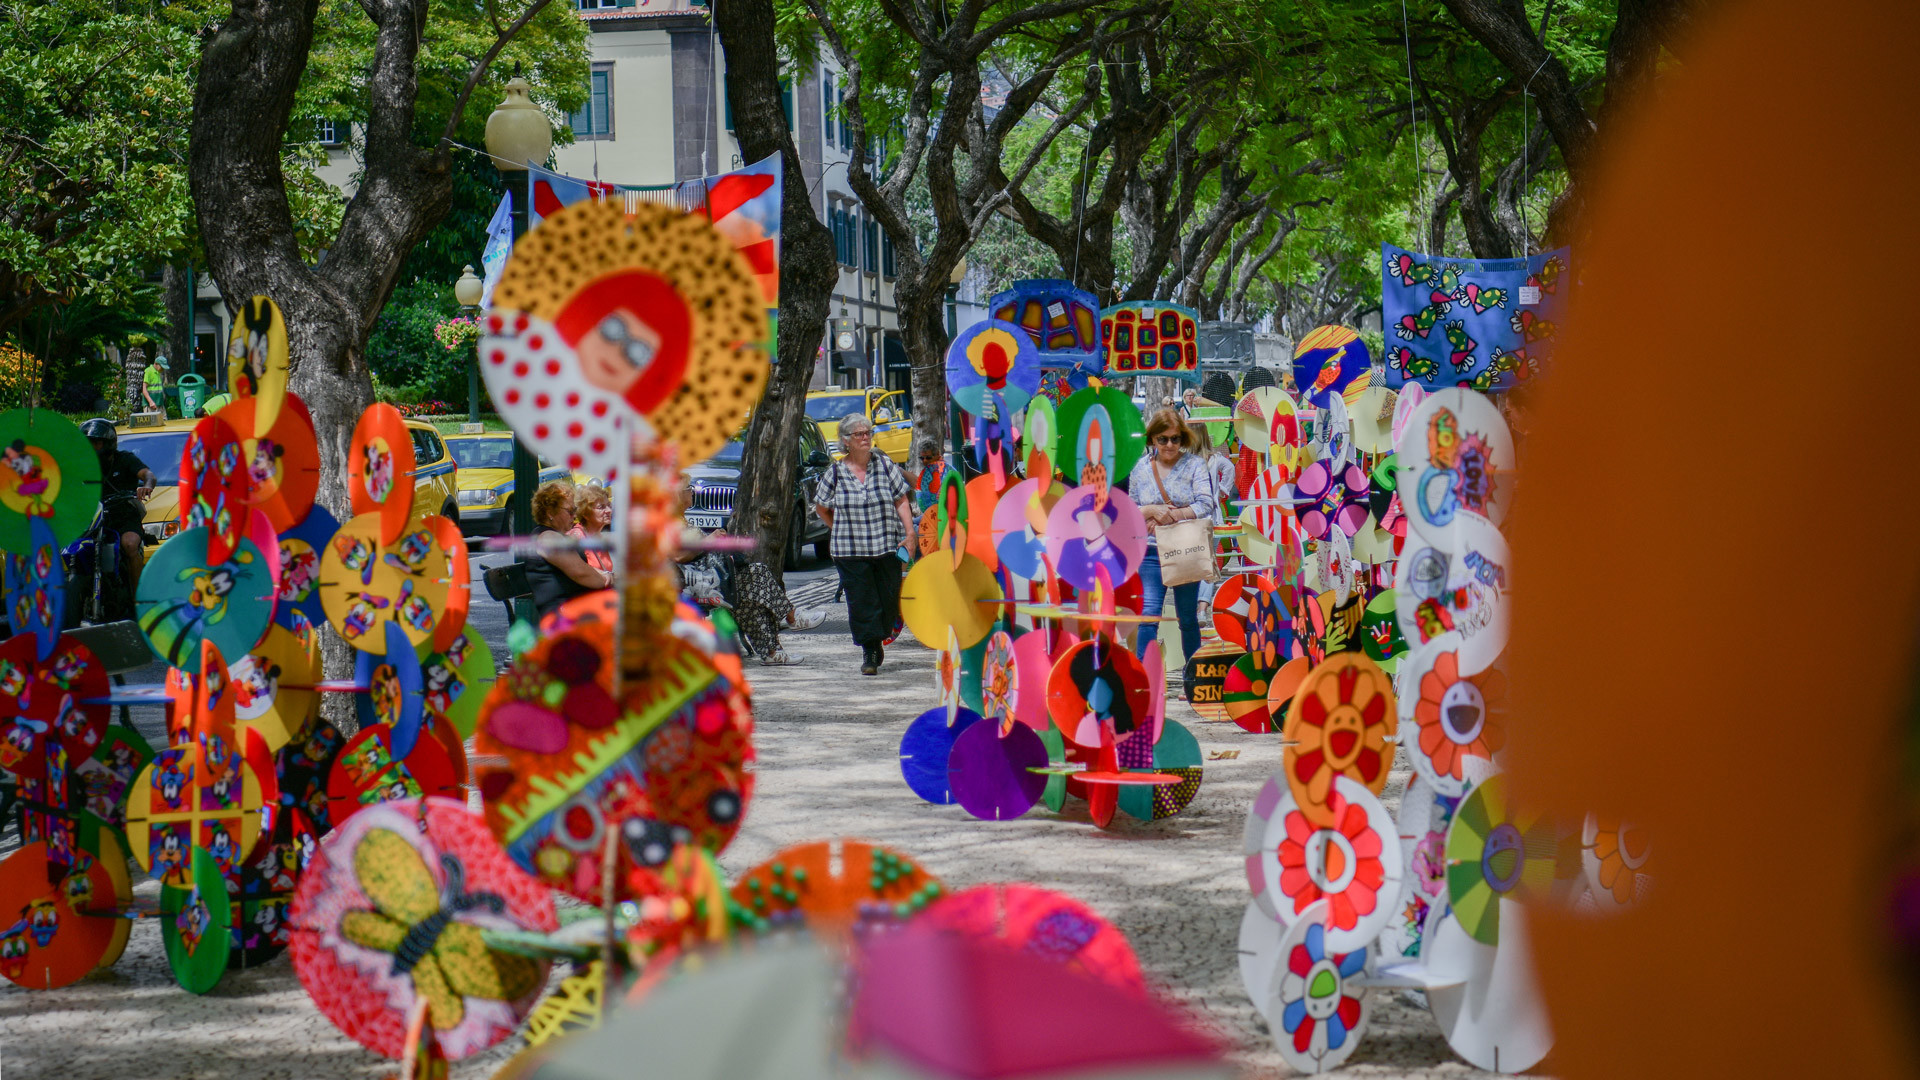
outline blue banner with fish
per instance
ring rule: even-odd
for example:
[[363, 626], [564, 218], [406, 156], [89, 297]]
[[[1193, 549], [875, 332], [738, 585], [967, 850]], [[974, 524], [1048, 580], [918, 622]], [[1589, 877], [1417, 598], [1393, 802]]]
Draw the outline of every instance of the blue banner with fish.
[[1480, 260], [1427, 256], [1383, 243], [1383, 325], [1388, 386], [1397, 388], [1414, 381], [1431, 390], [1462, 385], [1484, 393], [1509, 389], [1540, 373], [1547, 365], [1563, 315], [1570, 280], [1568, 247], [1518, 259]]

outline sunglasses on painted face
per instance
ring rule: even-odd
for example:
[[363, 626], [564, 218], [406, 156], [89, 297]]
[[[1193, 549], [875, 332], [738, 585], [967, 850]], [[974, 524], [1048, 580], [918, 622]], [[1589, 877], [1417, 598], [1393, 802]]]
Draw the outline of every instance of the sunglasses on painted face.
[[632, 337], [625, 323], [617, 317], [610, 316], [602, 320], [598, 327], [599, 333], [607, 340], [617, 346], [621, 347], [628, 360], [638, 368], [644, 368], [649, 364], [654, 355], [652, 346], [646, 342]]

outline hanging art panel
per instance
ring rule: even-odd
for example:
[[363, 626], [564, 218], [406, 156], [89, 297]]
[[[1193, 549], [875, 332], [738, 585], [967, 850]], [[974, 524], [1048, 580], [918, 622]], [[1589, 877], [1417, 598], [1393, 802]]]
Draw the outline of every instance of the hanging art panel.
[[1561, 248], [1518, 259], [1480, 260], [1431, 257], [1383, 243], [1383, 321], [1386, 331], [1387, 382], [1394, 389], [1412, 381], [1430, 390], [1462, 385], [1483, 392], [1509, 389], [1535, 375], [1548, 362], [1563, 316], [1570, 278], [1568, 248]]

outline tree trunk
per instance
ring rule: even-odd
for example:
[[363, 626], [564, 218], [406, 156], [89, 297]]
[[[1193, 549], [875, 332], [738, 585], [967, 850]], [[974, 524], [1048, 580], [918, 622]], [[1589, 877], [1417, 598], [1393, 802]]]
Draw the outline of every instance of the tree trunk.
[[792, 498], [798, 467], [798, 446], [807, 388], [824, 331], [838, 268], [831, 235], [815, 215], [779, 91], [779, 60], [773, 33], [775, 19], [771, 0], [718, 0], [713, 16], [726, 56], [726, 87], [744, 160], [757, 161], [777, 152], [783, 161], [778, 354], [764, 398], [749, 421], [731, 529], [759, 541], [751, 557], [779, 575], [792, 523]]
[[1595, 126], [1567, 69], [1535, 33], [1522, 0], [1442, 0], [1457, 21], [1499, 61], [1514, 78], [1516, 87], [1536, 99], [1543, 119], [1562, 155], [1572, 186], [1583, 182], [1595, 137]]
[[167, 358], [171, 372], [177, 375], [187, 372], [194, 342], [190, 316], [191, 311], [189, 274], [186, 266], [167, 264], [162, 268], [162, 288], [167, 318], [167, 323], [162, 352]]

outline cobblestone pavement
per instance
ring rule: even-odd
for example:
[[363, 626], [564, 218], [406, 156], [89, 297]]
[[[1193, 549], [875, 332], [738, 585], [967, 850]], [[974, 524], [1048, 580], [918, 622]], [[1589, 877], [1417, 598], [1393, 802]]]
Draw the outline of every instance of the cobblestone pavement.
[[[1128, 934], [1153, 985], [1193, 1011], [1230, 1046], [1249, 1078], [1287, 1075], [1262, 1021], [1240, 987], [1236, 957], [1237, 928], [1249, 897], [1238, 849], [1247, 806], [1281, 754], [1273, 738], [1249, 735], [1228, 724], [1203, 723], [1178, 704], [1173, 715], [1190, 723], [1206, 755], [1238, 750], [1238, 757], [1209, 762], [1200, 793], [1185, 813], [1145, 826], [1121, 816], [1111, 831], [1096, 829], [1072, 803], [1063, 817], [1038, 808], [1015, 822], [991, 823], [917, 800], [901, 781], [895, 748], [902, 727], [934, 700], [933, 653], [905, 639], [892, 648], [879, 677], [862, 678], [842, 608], [830, 608], [826, 624], [784, 640], [804, 661], [790, 669], [751, 666], [757, 719], [758, 780], [744, 828], [721, 861], [730, 872], [741, 872], [789, 844], [844, 835], [869, 839], [912, 854], [953, 889], [994, 881], [1027, 881], [1072, 894], [1092, 905]], [[137, 924], [126, 954], [115, 968], [58, 991], [33, 993], [0, 983], [0, 1075], [9, 1080], [99, 1080], [135, 1077], [174, 1080], [301, 1080], [390, 1076], [393, 1067], [342, 1036], [310, 1003], [285, 956], [252, 971], [230, 973], [212, 993], [198, 999], [176, 988], [165, 964], [156, 924]], [[1343, 1072], [1354, 1077], [1455, 1077], [1475, 1072], [1450, 1053], [1429, 1015], [1398, 994], [1376, 996], [1372, 1028]], [[486, 1078], [518, 1048], [515, 1040], [453, 1068], [457, 1080]], [[476, 625], [495, 642], [505, 629], [499, 605], [480, 602], [473, 608]], [[832, 573], [815, 563], [811, 571], [787, 575], [790, 589]], [[1396, 807], [1406, 770], [1399, 770], [1386, 795]]]

